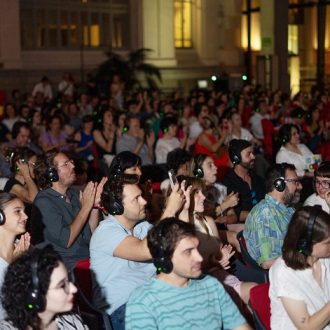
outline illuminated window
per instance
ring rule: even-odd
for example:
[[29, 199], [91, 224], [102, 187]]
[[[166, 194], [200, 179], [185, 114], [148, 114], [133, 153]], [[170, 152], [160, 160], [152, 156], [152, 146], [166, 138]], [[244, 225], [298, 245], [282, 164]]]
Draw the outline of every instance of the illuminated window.
[[288, 26], [288, 50], [290, 55], [298, 55], [298, 25], [294, 25], [290, 24]]
[[[261, 41], [260, 18], [260, 4], [258, 0], [252, 0], [250, 9], [251, 21], [251, 46], [252, 50], [256, 51], [261, 50]], [[248, 45], [247, 22], [247, 0], [242, 1], [242, 6], [243, 14], [241, 18], [241, 48], [247, 49]]]
[[106, 48], [110, 46], [116, 49], [130, 49], [129, 0], [56, 0], [56, 3], [52, 0], [20, 0], [21, 33], [22, 49], [78, 49], [82, 46], [86, 49]]
[[192, 0], [174, 0], [174, 23], [175, 45], [176, 48], [192, 48], [192, 21], [191, 17], [192, 9]]

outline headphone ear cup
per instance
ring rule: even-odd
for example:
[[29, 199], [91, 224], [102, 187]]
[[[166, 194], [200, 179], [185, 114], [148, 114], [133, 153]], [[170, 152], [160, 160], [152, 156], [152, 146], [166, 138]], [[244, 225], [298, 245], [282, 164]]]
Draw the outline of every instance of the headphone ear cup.
[[46, 304], [44, 296], [42, 295], [38, 289], [32, 287], [28, 293], [27, 295], [26, 302], [26, 306], [29, 311], [38, 312], [38, 313], [44, 311]]
[[156, 268], [157, 272], [158, 273], [162, 272], [168, 274], [173, 270], [173, 265], [171, 260], [163, 256], [154, 259], [153, 262]]
[[306, 239], [302, 239], [298, 241], [297, 250], [300, 253], [304, 254], [305, 256], [309, 256], [311, 254], [311, 250]]
[[47, 180], [52, 183], [55, 182], [59, 181], [59, 178], [57, 170], [53, 167], [48, 167], [46, 173]]
[[286, 186], [285, 180], [282, 178], [277, 178], [274, 182], [273, 184], [276, 190], [280, 192], [283, 192], [285, 190]]
[[196, 167], [193, 172], [194, 176], [198, 178], [202, 178], [204, 177], [204, 173], [202, 168], [200, 167]]
[[233, 164], [234, 165], [238, 165], [241, 161], [241, 156], [236, 154], [234, 150], [229, 150], [229, 157], [231, 161]]
[[5, 215], [3, 211], [3, 210], [0, 209], [0, 225], [3, 225], [5, 223], [6, 219]]
[[115, 198], [113, 198], [112, 202], [110, 204], [108, 211], [111, 215], [122, 215], [124, 213], [124, 209], [122, 203]]

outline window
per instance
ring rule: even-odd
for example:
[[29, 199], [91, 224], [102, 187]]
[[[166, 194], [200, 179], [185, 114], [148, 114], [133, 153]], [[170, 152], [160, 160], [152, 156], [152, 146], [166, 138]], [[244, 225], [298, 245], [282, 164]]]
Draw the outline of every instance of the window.
[[289, 24], [288, 27], [288, 51], [290, 55], [298, 55], [298, 25]]
[[[129, 30], [130, 32], [129, 17], [129, 2], [126, 0], [121, 1], [111, 0], [59, 0], [55, 1], [49, 0], [20, 0], [21, 28], [22, 49], [78, 49], [82, 46], [86, 48], [94, 49], [111, 46], [118, 49], [128, 49], [130, 45]], [[30, 23], [35, 21], [35, 25]]]
[[192, 48], [192, 0], [174, 0], [174, 23], [175, 45], [176, 48]]

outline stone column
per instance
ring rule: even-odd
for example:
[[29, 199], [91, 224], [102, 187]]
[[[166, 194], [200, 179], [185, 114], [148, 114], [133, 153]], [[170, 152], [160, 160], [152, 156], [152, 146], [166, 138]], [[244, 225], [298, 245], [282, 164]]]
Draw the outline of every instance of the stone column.
[[142, 31], [143, 35], [143, 48], [148, 48], [153, 50], [149, 57], [148, 62], [161, 67], [169, 67], [177, 65], [176, 64], [174, 42], [174, 33], [173, 12], [174, 6], [172, 0], [143, 0], [142, 20], [143, 27]]
[[6, 69], [17, 69], [22, 67], [21, 59], [21, 44], [20, 35], [19, 4], [19, 0], [0, 0], [0, 11], [1, 15], [0, 24], [0, 64]]

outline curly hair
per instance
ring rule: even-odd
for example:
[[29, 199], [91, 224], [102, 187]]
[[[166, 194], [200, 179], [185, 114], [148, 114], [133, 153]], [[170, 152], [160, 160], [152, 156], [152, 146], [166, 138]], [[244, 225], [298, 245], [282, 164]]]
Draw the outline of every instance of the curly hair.
[[117, 178], [111, 178], [113, 179], [107, 181], [104, 187], [103, 191], [101, 195], [101, 205], [105, 210], [109, 210], [109, 206], [113, 204], [115, 200], [121, 203], [122, 203], [124, 197], [123, 194], [123, 190], [125, 185], [130, 184], [138, 184], [139, 182], [139, 178], [137, 175], [129, 174], [120, 174], [115, 177]]
[[175, 249], [181, 240], [186, 237], [197, 237], [195, 226], [189, 223], [180, 220], [173, 217], [164, 219], [157, 225], [152, 228], [148, 233], [147, 238], [147, 242], [149, 250], [153, 259], [158, 258], [161, 254], [167, 258], [172, 258]]
[[56, 167], [57, 164], [55, 164], [54, 159], [60, 152], [56, 149], [55, 148], [40, 156], [39, 155], [35, 164], [34, 171], [34, 173], [36, 182], [39, 189], [44, 189], [52, 187], [52, 183], [48, 180], [47, 175], [47, 169], [50, 167]]
[[37, 311], [32, 311], [28, 309], [26, 301], [27, 301], [27, 296], [33, 285], [31, 263], [33, 260], [37, 260], [38, 264], [37, 269], [37, 273], [39, 281], [39, 291], [41, 295], [45, 297], [49, 288], [50, 280], [53, 271], [62, 261], [60, 257], [53, 249], [50, 245], [49, 245], [42, 249], [34, 249], [23, 254], [8, 266], [3, 283], [1, 298], [2, 304], [7, 314], [7, 320], [11, 322], [13, 326], [19, 329], [27, 329], [27, 327], [37, 330], [41, 329], [41, 321]]

